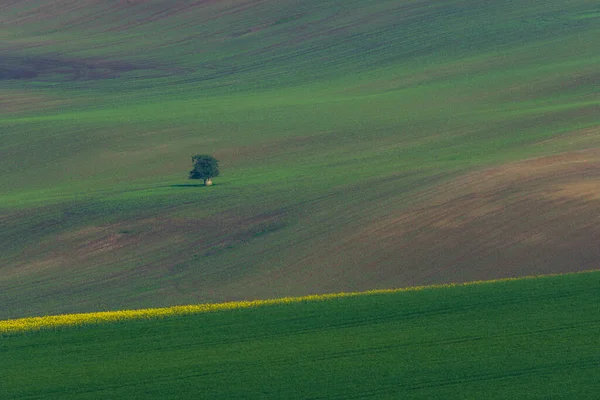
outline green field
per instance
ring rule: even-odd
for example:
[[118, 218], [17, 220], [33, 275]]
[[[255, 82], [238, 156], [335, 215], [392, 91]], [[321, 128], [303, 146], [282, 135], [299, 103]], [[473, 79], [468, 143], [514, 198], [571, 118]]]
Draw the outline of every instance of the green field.
[[0, 398], [5, 399], [126, 399], [233, 398], [316, 399], [385, 398], [420, 399], [433, 398], [456, 399], [594, 399], [599, 391], [598, 372], [600, 365], [599, 272], [587, 273], [384, 294], [376, 294], [197, 314], [153, 320], [136, 320], [8, 334], [0, 337]]
[[[597, 4], [586, 0], [563, 1], [397, 0], [392, 1], [238, 0], [213, 2], [25, 0], [0, 6], [0, 318], [289, 296], [466, 281], [597, 268], [600, 257], [594, 236], [599, 234], [600, 124], [600, 16]], [[192, 154], [209, 153], [221, 160], [222, 174], [209, 189], [187, 180]]]

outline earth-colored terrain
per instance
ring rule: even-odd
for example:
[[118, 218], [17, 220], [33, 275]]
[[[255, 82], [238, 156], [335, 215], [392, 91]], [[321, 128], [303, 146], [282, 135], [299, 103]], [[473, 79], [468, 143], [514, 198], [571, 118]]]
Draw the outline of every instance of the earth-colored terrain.
[[[0, 11], [0, 318], [272, 297], [407, 286], [592, 269], [600, 265], [600, 97], [600, 15], [597, 5], [588, 1], [525, 1], [517, 7], [510, 1], [237, 1], [27, 1], [3, 1]], [[221, 161], [223, 174], [210, 189], [186, 180], [191, 154], [210, 153]]]

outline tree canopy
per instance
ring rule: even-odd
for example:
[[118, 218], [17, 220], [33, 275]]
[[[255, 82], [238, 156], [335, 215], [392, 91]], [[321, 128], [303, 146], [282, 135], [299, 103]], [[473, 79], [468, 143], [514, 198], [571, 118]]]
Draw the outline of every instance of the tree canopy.
[[200, 154], [198, 155], [193, 155], [192, 157], [193, 169], [189, 173], [189, 179], [203, 179], [206, 186], [212, 184], [211, 178], [219, 176], [219, 161], [210, 155], [204, 155]]

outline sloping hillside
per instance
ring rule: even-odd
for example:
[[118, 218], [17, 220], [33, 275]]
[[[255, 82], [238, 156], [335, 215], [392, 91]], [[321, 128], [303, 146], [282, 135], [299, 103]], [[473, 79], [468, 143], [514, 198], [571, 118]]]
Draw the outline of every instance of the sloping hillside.
[[[25, 1], [3, 2], [0, 6], [0, 299], [0, 317], [154, 306], [404, 286], [596, 268], [600, 260], [598, 245], [600, 109], [600, 10], [590, 1], [473, 1], [164, 1]], [[186, 180], [192, 153], [211, 153], [221, 160], [223, 174], [209, 190]]]
[[166, 317], [78, 326], [59, 326], [49, 329], [6, 334], [4, 321], [0, 321], [0, 372], [3, 378], [0, 393], [4, 399], [62, 399], [135, 398], [155, 399], [206, 398], [276, 399], [387, 398], [419, 399], [428, 398], [460, 399], [469, 398], [511, 399], [548, 398], [594, 398], [600, 387], [597, 377], [600, 360], [598, 307], [600, 272], [441, 288], [424, 288], [394, 293], [380, 293], [276, 304]]

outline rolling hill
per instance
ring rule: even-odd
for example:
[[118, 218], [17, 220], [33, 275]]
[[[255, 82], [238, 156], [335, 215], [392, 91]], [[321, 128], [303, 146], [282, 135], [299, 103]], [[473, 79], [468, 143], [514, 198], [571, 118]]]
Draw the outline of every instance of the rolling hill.
[[[292, 296], [343, 291], [354, 291], [594, 269], [599, 265], [600, 171], [600, 7], [591, 1], [527, 0], [277, 1], [55, 0], [2, 1], [0, 10], [0, 318]], [[210, 189], [186, 181], [192, 153], [210, 153], [221, 161], [223, 174]]]
[[249, 308], [238, 308], [146, 319], [125, 319], [97, 324], [69, 325], [7, 333], [5, 321], [0, 321], [1, 384], [0, 393], [3, 399], [193, 398], [280, 399], [395, 398], [412, 399], [435, 398], [453, 399], [476, 398], [510, 399], [557, 398], [594, 399], [599, 391], [598, 372], [600, 360], [598, 307], [600, 272], [433, 288], [294, 301], [274, 302]]

